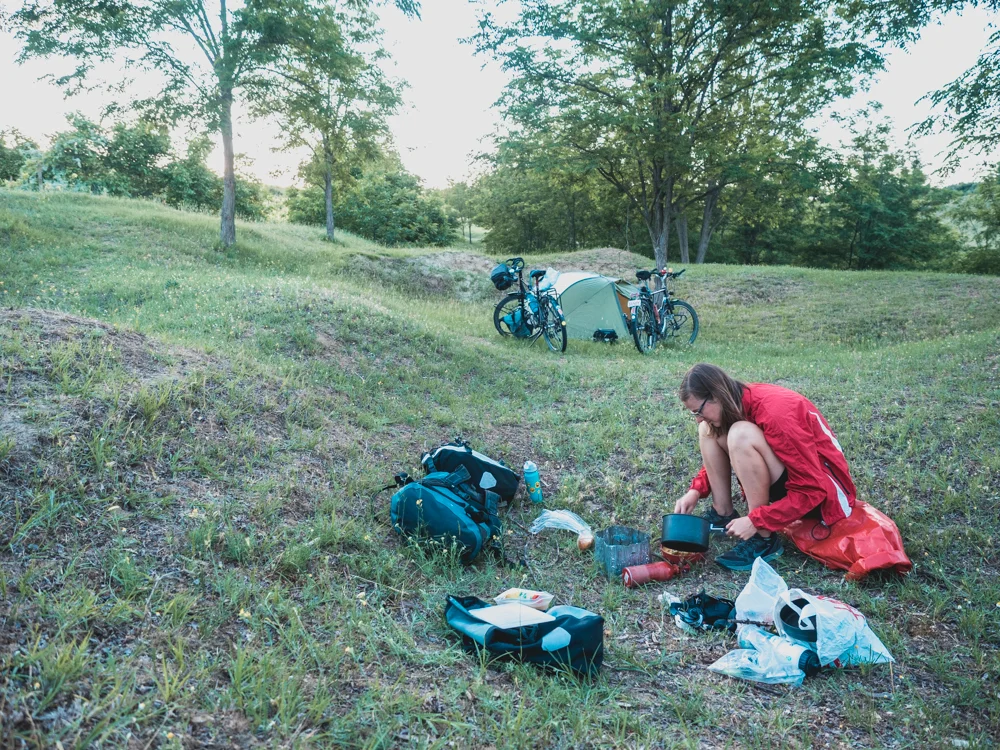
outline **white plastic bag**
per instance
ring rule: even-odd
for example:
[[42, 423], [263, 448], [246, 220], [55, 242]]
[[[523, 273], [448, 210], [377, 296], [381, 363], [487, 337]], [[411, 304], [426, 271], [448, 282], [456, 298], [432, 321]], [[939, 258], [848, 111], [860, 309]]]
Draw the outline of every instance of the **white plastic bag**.
[[532, 534], [536, 534], [545, 529], [562, 529], [572, 531], [578, 534], [578, 546], [582, 551], [593, 545], [594, 537], [591, 527], [573, 512], [566, 510], [544, 510], [532, 523], [529, 529]]
[[769, 623], [773, 621], [776, 601], [779, 595], [789, 589], [781, 577], [764, 559], [758, 558], [754, 562], [749, 581], [735, 601], [736, 616], [737, 622]]
[[729, 676], [769, 684], [784, 684], [801, 685], [806, 675], [799, 665], [800, 657], [806, 649], [753, 625], [742, 625], [738, 627], [739, 643], [741, 648], [728, 653], [707, 668], [711, 671]]
[[[876, 634], [871, 630], [864, 615], [853, 607], [835, 599], [810, 594], [798, 589], [791, 589], [778, 594], [773, 609], [773, 617], [777, 631], [792, 640], [816, 651], [822, 666], [850, 667], [865, 663], [883, 663], [894, 662], [893, 658]], [[807, 631], [812, 629], [815, 622], [816, 643], [809, 643], [798, 638], [791, 633], [779, 614], [784, 606], [789, 607], [798, 618], [797, 627]], [[806, 605], [795, 605], [797, 601], [804, 601]]]
[[576, 514], [567, 510], [544, 510], [532, 523], [529, 530], [532, 534], [536, 534], [545, 529], [563, 529], [573, 531], [577, 533], [591, 532], [591, 527]]

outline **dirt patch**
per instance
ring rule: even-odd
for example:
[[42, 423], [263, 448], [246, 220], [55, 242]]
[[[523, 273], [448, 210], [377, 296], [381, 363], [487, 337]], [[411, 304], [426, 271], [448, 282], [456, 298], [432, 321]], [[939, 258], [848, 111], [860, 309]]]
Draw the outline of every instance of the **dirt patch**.
[[0, 325], [22, 333], [48, 350], [59, 344], [86, 342], [97, 343], [115, 354], [116, 362], [130, 375], [142, 381], [154, 380], [165, 376], [185, 374], [193, 367], [208, 364], [209, 357], [193, 350], [172, 347], [169, 351], [153, 343], [143, 334], [117, 328], [101, 321], [80, 317], [57, 311], [24, 308], [0, 310]]
[[654, 264], [653, 259], [626, 250], [615, 248], [595, 248], [557, 256], [550, 263], [558, 271], [582, 270], [634, 282], [636, 269], [652, 268]]
[[445, 252], [434, 253], [410, 260], [407, 262], [417, 262], [436, 268], [451, 271], [460, 271], [472, 273], [489, 273], [497, 262], [486, 256], [465, 251]]

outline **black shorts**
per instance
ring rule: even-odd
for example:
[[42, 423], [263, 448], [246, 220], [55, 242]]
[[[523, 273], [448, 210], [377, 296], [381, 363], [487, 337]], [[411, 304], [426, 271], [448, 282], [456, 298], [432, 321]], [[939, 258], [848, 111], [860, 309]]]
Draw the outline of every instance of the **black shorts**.
[[[787, 468], [778, 479], [769, 487], [769, 503], [773, 503], [785, 498], [787, 494], [786, 485], [788, 477]], [[820, 519], [821, 517], [819, 505], [809, 511], [804, 517]]]
[[787, 468], [778, 479], [770, 486], [768, 503], [773, 503], [782, 499], [787, 496], [786, 485], [788, 477]]

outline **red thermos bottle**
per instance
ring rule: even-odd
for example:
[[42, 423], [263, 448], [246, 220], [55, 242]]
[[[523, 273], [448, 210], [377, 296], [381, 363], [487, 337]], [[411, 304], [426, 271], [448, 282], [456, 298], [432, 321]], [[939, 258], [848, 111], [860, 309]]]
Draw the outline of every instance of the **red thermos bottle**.
[[666, 562], [657, 562], [644, 565], [625, 567], [622, 572], [623, 584], [630, 589], [653, 581], [667, 581], [682, 572], [682, 567]]

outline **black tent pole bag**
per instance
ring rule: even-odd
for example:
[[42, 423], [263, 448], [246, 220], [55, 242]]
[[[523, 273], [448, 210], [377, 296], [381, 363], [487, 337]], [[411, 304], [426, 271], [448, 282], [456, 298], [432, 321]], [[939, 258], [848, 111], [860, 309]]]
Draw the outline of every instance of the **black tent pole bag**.
[[482, 621], [472, 615], [470, 611], [491, 605], [475, 597], [455, 597], [448, 595], [444, 615], [449, 626], [461, 635], [463, 648], [470, 653], [477, 653], [483, 649], [497, 658], [529, 663], [556, 668], [568, 668], [579, 675], [596, 676], [603, 661], [604, 618], [594, 612], [567, 605], [553, 606], [548, 612], [554, 617], [554, 621], [516, 628], [501, 628]]

